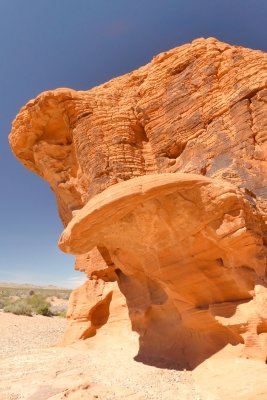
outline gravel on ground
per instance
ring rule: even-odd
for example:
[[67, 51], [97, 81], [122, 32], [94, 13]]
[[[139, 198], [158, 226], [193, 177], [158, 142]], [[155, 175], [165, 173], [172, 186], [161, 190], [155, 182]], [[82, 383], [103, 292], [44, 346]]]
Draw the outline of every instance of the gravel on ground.
[[126, 326], [103, 327], [98, 332], [96, 336], [71, 346], [65, 347], [53, 346], [60, 340], [66, 321], [58, 317], [51, 318], [40, 316], [28, 317], [0, 313], [0, 400], [60, 400], [66, 398], [70, 400], [90, 399], [107, 400], [175, 400], [206, 400], [199, 393], [194, 381], [191, 371], [160, 368], [135, 361], [134, 357], [138, 350], [138, 335], [130, 330], [130, 323]]
[[36, 349], [41, 348], [46, 348], [57, 344], [63, 334], [66, 324], [66, 319], [58, 317], [46, 317], [39, 315], [35, 315], [31, 317], [20, 315], [15, 315], [11, 313], [0, 312], [0, 360], [17, 354], [25, 354], [30, 353]]

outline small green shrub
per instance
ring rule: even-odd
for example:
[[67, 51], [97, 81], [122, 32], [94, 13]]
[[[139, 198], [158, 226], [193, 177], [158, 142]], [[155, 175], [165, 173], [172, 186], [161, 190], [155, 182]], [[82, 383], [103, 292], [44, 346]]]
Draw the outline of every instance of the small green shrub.
[[7, 304], [8, 306], [10, 302], [9, 299], [5, 298], [0, 298], [0, 309], [4, 309], [5, 306], [6, 308]]
[[8, 312], [13, 313], [17, 315], [25, 315], [32, 316], [33, 314], [37, 314], [45, 316], [49, 316], [49, 317], [53, 315], [50, 308], [50, 304], [46, 300], [45, 296], [38, 294], [33, 294], [25, 298], [14, 301], [8, 304], [4, 304], [4, 312]]
[[15, 302], [10, 304], [4, 307], [4, 312], [12, 313], [17, 315], [21, 315], [32, 316], [33, 311], [30, 305], [29, 305], [23, 301], [17, 301]]
[[37, 314], [50, 317], [51, 316], [53, 315], [50, 309], [50, 308], [49, 304], [41, 304], [43, 305], [39, 305], [36, 309], [37, 310], [35, 310]]
[[46, 301], [46, 297], [40, 294], [34, 294], [26, 298], [27, 305], [28, 303], [32, 308], [36, 310], [40, 307], [45, 306], [43, 305], [48, 305], [49, 307], [49, 303]]
[[26, 301], [28, 305], [30, 305], [35, 313], [40, 315], [47, 316], [51, 316], [53, 315], [51, 311], [49, 302], [47, 301], [45, 296], [41, 294], [34, 294], [26, 298]]
[[61, 290], [39, 289], [29, 290], [25, 288], [20, 288], [16, 289], [10, 288], [0, 288], [0, 308], [7, 312], [13, 313], [19, 315], [29, 315], [38, 314], [46, 316], [57, 316], [66, 317], [66, 312], [65, 310], [66, 306], [57, 306], [51, 305], [47, 298], [48, 297], [56, 296], [62, 298], [69, 298], [70, 290]]

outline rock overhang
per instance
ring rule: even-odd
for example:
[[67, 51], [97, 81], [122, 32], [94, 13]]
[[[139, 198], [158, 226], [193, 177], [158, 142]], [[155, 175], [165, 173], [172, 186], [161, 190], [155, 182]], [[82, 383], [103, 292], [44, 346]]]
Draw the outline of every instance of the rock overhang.
[[[179, 269], [179, 264], [186, 265], [185, 259], [189, 259], [201, 268], [210, 263], [217, 264], [218, 270], [215, 276], [215, 282], [220, 274], [220, 269], [223, 275], [226, 269], [234, 271], [235, 280], [239, 272], [251, 277], [247, 283], [245, 298], [254, 286], [256, 277], [265, 277], [266, 261], [263, 241], [261, 236], [262, 218], [251, 203], [243, 197], [241, 192], [231, 184], [197, 175], [177, 173], [152, 175], [136, 178], [110, 187], [90, 200], [74, 217], [65, 229], [59, 241], [59, 247], [64, 251], [76, 254], [83, 254], [91, 250], [96, 246], [108, 249], [114, 258], [114, 265], [121, 265], [124, 271], [128, 261], [119, 262], [117, 256], [120, 251], [124, 251], [127, 259], [127, 247], [131, 246], [131, 242], [135, 242], [135, 251], [143, 253], [143, 258], [147, 260], [147, 265], [141, 263], [151, 275], [157, 274], [157, 268], [155, 264], [164, 263], [164, 259], [159, 262], [158, 254], [165, 245], [172, 254], [172, 261]], [[207, 240], [206, 247], [202, 248], [195, 238], [198, 234], [199, 242]], [[198, 247], [198, 252], [190, 255], [190, 245]], [[153, 253], [152, 259], [149, 261], [148, 253]], [[174, 252], [170, 249], [174, 245]], [[183, 261], [179, 252], [183, 254]], [[187, 248], [182, 246], [187, 243]]]
[[[145, 352], [162, 347], [163, 355], [176, 358], [184, 352], [177, 342], [178, 335], [186, 347], [188, 337], [193, 333], [197, 360], [218, 348], [228, 343], [245, 343], [246, 352], [258, 339], [254, 326], [264, 326], [263, 306], [256, 305], [261, 310], [253, 316], [251, 312], [261, 295], [255, 288], [260, 285], [263, 291], [266, 285], [266, 163], [265, 129], [266, 95], [266, 53], [229, 45], [211, 38], [200, 39], [155, 57], [150, 64], [89, 91], [76, 91], [69, 89], [60, 89], [43, 93], [24, 107], [14, 122], [10, 139], [14, 153], [24, 165], [47, 180], [56, 195], [61, 218], [66, 228], [60, 240], [60, 248], [82, 256], [96, 245], [109, 269], [117, 270], [119, 284], [127, 299], [131, 319], [135, 328], [140, 334], [141, 347]], [[266, 354], [265, 331], [259, 328], [261, 348], [257, 353]], [[169, 337], [177, 351], [171, 351], [164, 346], [163, 336]], [[241, 308], [247, 307], [242, 323], [238, 323]], [[156, 320], [161, 321], [165, 327], [156, 332]], [[209, 222], [194, 231], [201, 218]], [[206, 341], [208, 345], [201, 356], [198, 349]], [[200, 344], [197, 331], [206, 331]], [[175, 315], [177, 327], [171, 332], [174, 322], [169, 316]], [[143, 301], [143, 305], [134, 298], [138, 292]], [[185, 356], [194, 365], [193, 354]], [[155, 298], [168, 300], [160, 305]], [[189, 209], [186, 216], [177, 211]], [[214, 333], [208, 335], [205, 325]], [[229, 308], [233, 318], [228, 320]], [[188, 198], [188, 186], [192, 189]]]

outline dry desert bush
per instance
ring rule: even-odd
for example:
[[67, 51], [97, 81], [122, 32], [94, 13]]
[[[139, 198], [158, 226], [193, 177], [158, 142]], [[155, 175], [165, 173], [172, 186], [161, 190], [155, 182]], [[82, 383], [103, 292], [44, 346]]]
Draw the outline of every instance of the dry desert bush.
[[[39, 289], [19, 288], [6, 287], [4, 288], [0, 288], [0, 309], [2, 309], [6, 312], [21, 315], [31, 316], [37, 314], [50, 317], [51, 316], [58, 316], [65, 317], [66, 315], [67, 301], [71, 290], [43, 289]], [[53, 298], [67, 300], [60, 305], [52, 305], [50, 299]]]

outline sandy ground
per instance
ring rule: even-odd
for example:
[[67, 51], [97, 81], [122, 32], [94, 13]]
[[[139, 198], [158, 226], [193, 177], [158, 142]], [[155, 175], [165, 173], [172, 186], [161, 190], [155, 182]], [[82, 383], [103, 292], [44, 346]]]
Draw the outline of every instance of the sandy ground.
[[95, 337], [68, 347], [53, 346], [61, 339], [66, 320], [57, 317], [51, 318], [39, 316], [29, 317], [0, 313], [0, 400], [96, 400], [233, 400], [267, 400], [267, 367], [263, 362], [234, 358], [233, 348], [225, 349], [222, 353], [218, 353], [200, 365], [192, 372], [150, 366], [134, 360], [138, 347], [138, 336], [131, 331], [129, 323], [121, 321], [108, 324], [102, 328]]
[[22, 354], [28, 354], [39, 348], [46, 348], [57, 343], [64, 331], [66, 323], [66, 319], [57, 317], [50, 318], [39, 315], [36, 315], [32, 317], [23, 316], [19, 316], [9, 313], [0, 312], [0, 359], [10, 357], [19, 353]]
[[50, 318], [39, 316], [27, 317], [1, 313], [0, 318], [1, 335], [0, 340], [1, 357], [0, 368], [0, 400], [19, 400], [23, 399], [34, 400], [61, 399], [92, 399], [111, 400], [116, 399], [143, 400], [147, 399], [156, 400], [205, 400], [198, 392], [193, 380], [191, 372], [157, 368], [134, 361], [138, 344], [138, 338], [136, 334], [130, 331], [130, 326], [125, 327], [120, 336], [116, 327], [102, 328], [94, 338], [67, 348], [57, 347], [47, 347], [54, 345], [61, 337], [65, 323], [64, 319], [58, 318]]

